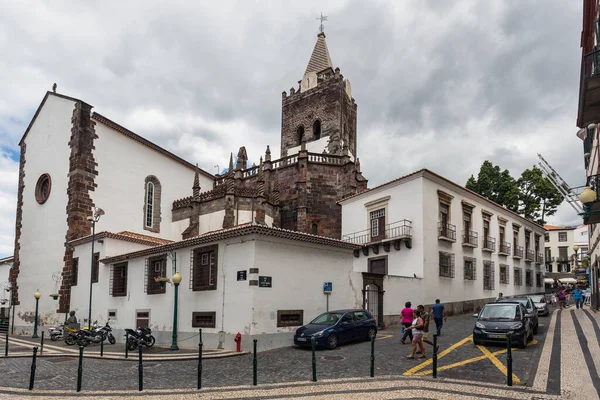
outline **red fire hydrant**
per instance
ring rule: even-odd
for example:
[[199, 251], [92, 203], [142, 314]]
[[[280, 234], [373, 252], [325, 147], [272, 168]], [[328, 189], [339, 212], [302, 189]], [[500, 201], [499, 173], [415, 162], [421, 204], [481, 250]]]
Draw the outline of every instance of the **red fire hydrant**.
[[241, 333], [238, 332], [235, 337], [234, 341], [236, 342], [236, 350], [237, 352], [241, 352], [241, 337], [242, 339]]

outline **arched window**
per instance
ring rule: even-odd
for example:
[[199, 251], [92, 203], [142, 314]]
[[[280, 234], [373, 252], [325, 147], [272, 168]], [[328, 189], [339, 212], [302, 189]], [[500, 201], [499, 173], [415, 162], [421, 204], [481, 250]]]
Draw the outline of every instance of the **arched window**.
[[297, 129], [297, 133], [298, 145], [300, 145], [304, 136], [304, 128], [303, 126], [299, 126]]
[[144, 197], [144, 211], [143, 228], [156, 233], [160, 232], [161, 212], [160, 208], [161, 202], [161, 185], [158, 179], [155, 176], [151, 175], [145, 178]]
[[313, 136], [314, 140], [316, 140], [320, 139], [321, 135], [321, 122], [318, 120], [316, 120], [313, 125]]
[[311, 229], [311, 233], [314, 235], [318, 235], [318, 225], [317, 223], [313, 223]]

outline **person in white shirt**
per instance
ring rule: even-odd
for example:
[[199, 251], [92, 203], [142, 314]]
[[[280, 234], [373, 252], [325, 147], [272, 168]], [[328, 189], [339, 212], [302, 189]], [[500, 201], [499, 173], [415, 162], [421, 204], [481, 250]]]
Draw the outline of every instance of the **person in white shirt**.
[[418, 344], [421, 354], [418, 358], [426, 358], [425, 351], [425, 347], [423, 343], [423, 334], [424, 322], [420, 315], [419, 311], [415, 310], [413, 314], [413, 318], [412, 325], [405, 329], [412, 329], [413, 338], [412, 343], [412, 352], [407, 358], [411, 359], [415, 359], [415, 354]]

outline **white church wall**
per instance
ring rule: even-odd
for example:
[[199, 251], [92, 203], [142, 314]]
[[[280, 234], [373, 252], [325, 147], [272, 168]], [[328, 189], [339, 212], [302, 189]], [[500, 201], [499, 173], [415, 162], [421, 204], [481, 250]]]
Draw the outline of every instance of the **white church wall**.
[[223, 221], [225, 214], [225, 210], [221, 210], [211, 213], [200, 216], [200, 229], [199, 233], [202, 234], [222, 229]]
[[[154, 150], [137, 142], [107, 126], [98, 122], [95, 127], [98, 137], [95, 141], [94, 157], [98, 165], [98, 174], [95, 180], [97, 187], [91, 194], [96, 206], [102, 208], [106, 213], [97, 224], [97, 229], [117, 232], [125, 230], [177, 240], [181, 236], [171, 231], [171, 210], [173, 201], [191, 195], [194, 178], [194, 170], [160, 154]], [[144, 229], [144, 216], [145, 180], [148, 175], [155, 175], [161, 183], [161, 216], [160, 233], [154, 233]], [[212, 180], [200, 174], [201, 191], [205, 191], [212, 188], [213, 184]]]
[[[75, 102], [54, 96], [48, 96], [45, 105], [40, 111], [25, 140], [26, 148], [24, 170], [24, 180], [21, 235], [20, 268], [18, 279], [20, 305], [16, 307], [15, 334], [32, 331], [35, 312], [34, 292], [39, 289], [43, 294], [39, 302], [39, 324], [45, 324], [48, 318], [53, 318], [58, 303], [49, 298], [47, 288], [52, 285], [52, 273], [63, 269], [64, 244], [67, 227], [66, 219], [67, 190], [70, 150], [68, 143], [71, 135], [71, 119]], [[49, 173], [52, 182], [50, 196], [44, 204], [38, 204], [35, 197], [35, 190], [38, 179], [44, 173]], [[48, 155], [52, 155], [52, 162], [49, 162]]]

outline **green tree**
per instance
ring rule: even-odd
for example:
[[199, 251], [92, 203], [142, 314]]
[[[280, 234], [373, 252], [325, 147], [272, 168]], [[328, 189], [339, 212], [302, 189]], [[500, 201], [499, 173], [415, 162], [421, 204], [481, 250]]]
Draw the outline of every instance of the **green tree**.
[[508, 170], [501, 171], [500, 166], [494, 166], [491, 162], [486, 160], [482, 165], [478, 174], [477, 179], [472, 175], [467, 182], [466, 187], [471, 190], [501, 205], [514, 212], [518, 212], [519, 206], [520, 191], [516, 180], [510, 174]]
[[530, 169], [526, 169], [518, 180], [518, 184], [520, 191], [520, 205], [519, 212], [526, 218], [534, 220], [541, 224], [546, 224], [545, 218], [555, 214], [559, 206], [564, 200], [562, 195], [543, 174], [541, 170], [536, 165]]

